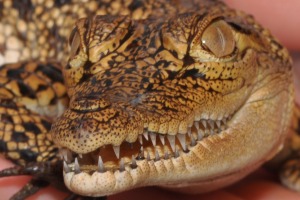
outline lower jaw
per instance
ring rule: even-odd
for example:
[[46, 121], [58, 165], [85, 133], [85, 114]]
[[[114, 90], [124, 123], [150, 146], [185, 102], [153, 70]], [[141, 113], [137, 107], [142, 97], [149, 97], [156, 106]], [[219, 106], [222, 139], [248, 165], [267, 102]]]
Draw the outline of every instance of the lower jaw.
[[[130, 165], [125, 165], [125, 170], [109, 170], [105, 172], [95, 172], [91, 174], [84, 172], [78, 173], [72, 172], [66, 173], [64, 170], [64, 180], [67, 187], [74, 192], [86, 196], [102, 196], [109, 195], [132, 189], [137, 187], [154, 185], [163, 187], [177, 192], [188, 193], [199, 193], [208, 192], [231, 184], [239, 180], [257, 168], [269, 158], [260, 158], [246, 167], [243, 163], [239, 166], [234, 163], [230, 164], [228, 160], [223, 164], [221, 159], [219, 162], [209, 161], [207, 155], [213, 153], [218, 140], [226, 140], [230, 139], [229, 134], [223, 133], [224, 134], [211, 136], [204, 141], [200, 142], [187, 153], [181, 153], [177, 158], [173, 157], [168, 159], [160, 159], [156, 161], [153, 160], [149, 161], [147, 159], [135, 161], [137, 166], [133, 169]], [[279, 149], [281, 141], [278, 140], [276, 144], [266, 154], [273, 156]], [[239, 157], [237, 160], [241, 160]]]
[[104, 172], [100, 172], [96, 171], [91, 174], [86, 172], [81, 172], [77, 174], [74, 172], [64, 172], [64, 180], [67, 187], [75, 193], [87, 196], [100, 196], [109, 195], [142, 186], [157, 185], [173, 185], [181, 186], [177, 185], [179, 180], [183, 180], [179, 183], [188, 182], [193, 179], [193, 172], [189, 171], [190, 165], [190, 160], [197, 160], [193, 149], [202, 145], [198, 144], [187, 153], [181, 152], [177, 157], [173, 157], [166, 159], [162, 158], [157, 160], [150, 160], [145, 159], [141, 160], [136, 160], [136, 167], [133, 168], [127, 164], [123, 170], [108, 170]]
[[[234, 171], [228, 169], [219, 173], [220, 169], [216, 169], [214, 174], [207, 177], [203, 177], [204, 171], [200, 174], [192, 168], [197, 167], [188, 161], [195, 160], [195, 163], [200, 162], [200, 159], [196, 157], [194, 151], [187, 153], [175, 158], [171, 158], [166, 160], [162, 159], [158, 161], [149, 161], [145, 160], [137, 161], [137, 166], [134, 170], [126, 166], [124, 171], [107, 171], [103, 173], [95, 172], [91, 174], [84, 172], [77, 174], [74, 172], [64, 173], [64, 180], [67, 187], [74, 192], [86, 196], [94, 196], [94, 197], [110, 195], [142, 186], [147, 186], [156, 185], [176, 192], [194, 194], [212, 191], [229, 185], [241, 179], [257, 168], [266, 161], [263, 159], [251, 164], [250, 166]], [[279, 150], [275, 148], [269, 153], [273, 154]]]

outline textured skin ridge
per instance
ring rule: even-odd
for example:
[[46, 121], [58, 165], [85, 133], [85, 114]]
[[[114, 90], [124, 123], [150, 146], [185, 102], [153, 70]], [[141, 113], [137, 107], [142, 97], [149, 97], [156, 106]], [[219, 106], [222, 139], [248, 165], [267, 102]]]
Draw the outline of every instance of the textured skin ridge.
[[[25, 166], [29, 162], [18, 151], [26, 151], [25, 139], [19, 146], [14, 143], [16, 132], [32, 138], [31, 146], [36, 148], [28, 151], [35, 154], [30, 161], [57, 163], [60, 158], [52, 156], [59, 151], [65, 161], [63, 169], [65, 185], [74, 193], [85, 196], [103, 196], [142, 186], [155, 185], [171, 188], [181, 192], [196, 193], [210, 191], [227, 185], [242, 178], [271, 158], [281, 149], [287, 134], [293, 107], [292, 64], [288, 53], [269, 32], [258, 24], [251, 16], [231, 9], [220, 1], [191, 0], [101, 1], [26, 1], [22, 2], [7, 0], [0, 3], [0, 64], [4, 65], [1, 70], [0, 105], [0, 116], [10, 115], [1, 124], [0, 150], [10, 159]], [[25, 116], [37, 116], [33, 122], [42, 126], [29, 129], [22, 111], [26, 110]], [[8, 111], [7, 99], [16, 104], [14, 113]], [[20, 76], [16, 77], [8, 72], [14, 67], [21, 70]], [[43, 126], [42, 119], [53, 126]], [[35, 78], [40, 86], [36, 87], [32, 83]], [[40, 137], [45, 141], [39, 144]]]

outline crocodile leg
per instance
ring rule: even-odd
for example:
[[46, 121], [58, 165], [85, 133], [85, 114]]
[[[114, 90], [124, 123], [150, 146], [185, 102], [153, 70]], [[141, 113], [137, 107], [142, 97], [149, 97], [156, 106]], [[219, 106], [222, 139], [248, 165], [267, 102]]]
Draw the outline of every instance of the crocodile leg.
[[280, 180], [284, 186], [295, 191], [300, 192], [300, 106], [295, 103], [293, 111], [293, 116], [290, 124], [288, 137], [287, 138], [281, 151], [270, 161], [266, 165], [267, 168], [278, 175]]
[[45, 187], [49, 185], [50, 184], [46, 181], [38, 179], [31, 179], [24, 187], [10, 198], [10, 200], [23, 200], [35, 193], [40, 189]]
[[289, 188], [290, 188], [296, 191], [300, 191], [300, 156], [297, 157], [299, 158], [290, 159], [284, 164], [281, 170], [280, 174], [280, 178], [283, 184]]
[[62, 188], [66, 189], [63, 184], [62, 175], [61, 177], [62, 171], [62, 163], [63, 162], [59, 161], [55, 163], [46, 162], [32, 163], [27, 164], [24, 166], [19, 166], [19, 165], [9, 168], [0, 171], [0, 178], [2, 177], [15, 176], [26, 175], [30, 175], [34, 177], [18, 192], [13, 196], [10, 198], [13, 200], [21, 200], [26, 198], [38, 191], [38, 190], [47, 186], [51, 183], [55, 183], [55, 187]]

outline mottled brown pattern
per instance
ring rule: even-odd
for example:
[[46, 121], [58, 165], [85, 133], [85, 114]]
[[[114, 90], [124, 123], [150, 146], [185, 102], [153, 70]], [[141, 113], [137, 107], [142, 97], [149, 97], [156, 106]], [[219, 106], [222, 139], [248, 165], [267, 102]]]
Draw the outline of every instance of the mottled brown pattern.
[[[229, 184], [244, 177], [278, 152], [287, 134], [292, 112], [293, 98], [293, 89], [291, 75], [291, 61], [286, 49], [250, 16], [231, 9], [219, 1], [197, 0], [143, 0], [85, 1], [44, 0], [20, 1], [5, 0], [1, 3], [0, 44], [0, 64], [4, 65], [1, 70], [0, 105], [1, 122], [0, 149], [10, 159], [26, 167], [30, 161], [57, 163], [59, 159], [64, 159], [63, 171], [65, 184], [70, 191], [83, 196], [103, 196], [141, 186], [156, 185], [173, 188], [179, 191], [193, 193], [209, 191]], [[31, 144], [27, 151], [36, 154], [29, 159], [21, 156], [20, 151], [25, 151], [27, 142]], [[61, 158], [52, 156], [59, 149]], [[60, 73], [59, 68], [63, 71], [64, 85]], [[20, 74], [10, 76], [12, 70]], [[50, 132], [48, 124], [54, 122]]]

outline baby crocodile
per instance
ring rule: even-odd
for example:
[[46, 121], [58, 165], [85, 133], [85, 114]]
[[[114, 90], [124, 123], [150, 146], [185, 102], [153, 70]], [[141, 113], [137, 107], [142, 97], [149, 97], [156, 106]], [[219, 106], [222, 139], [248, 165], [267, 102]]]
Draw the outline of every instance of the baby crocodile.
[[[105, 196], [138, 187], [156, 185], [182, 192], [197, 193], [211, 191], [228, 185], [244, 177], [270, 159], [281, 150], [290, 129], [294, 103], [291, 60], [287, 51], [273, 36], [250, 16], [227, 7], [223, 2], [215, 0], [111, 0], [91, 1], [69, 0], [5, 0], [0, 3], [0, 68], [0, 151], [18, 166], [1, 171], [1, 176], [32, 175], [32, 180], [11, 199], [23, 199], [50, 183], [66, 188], [77, 195], [93, 197]], [[283, 168], [282, 175], [283, 183], [299, 191], [299, 185], [294, 180], [300, 161], [294, 160]]]

